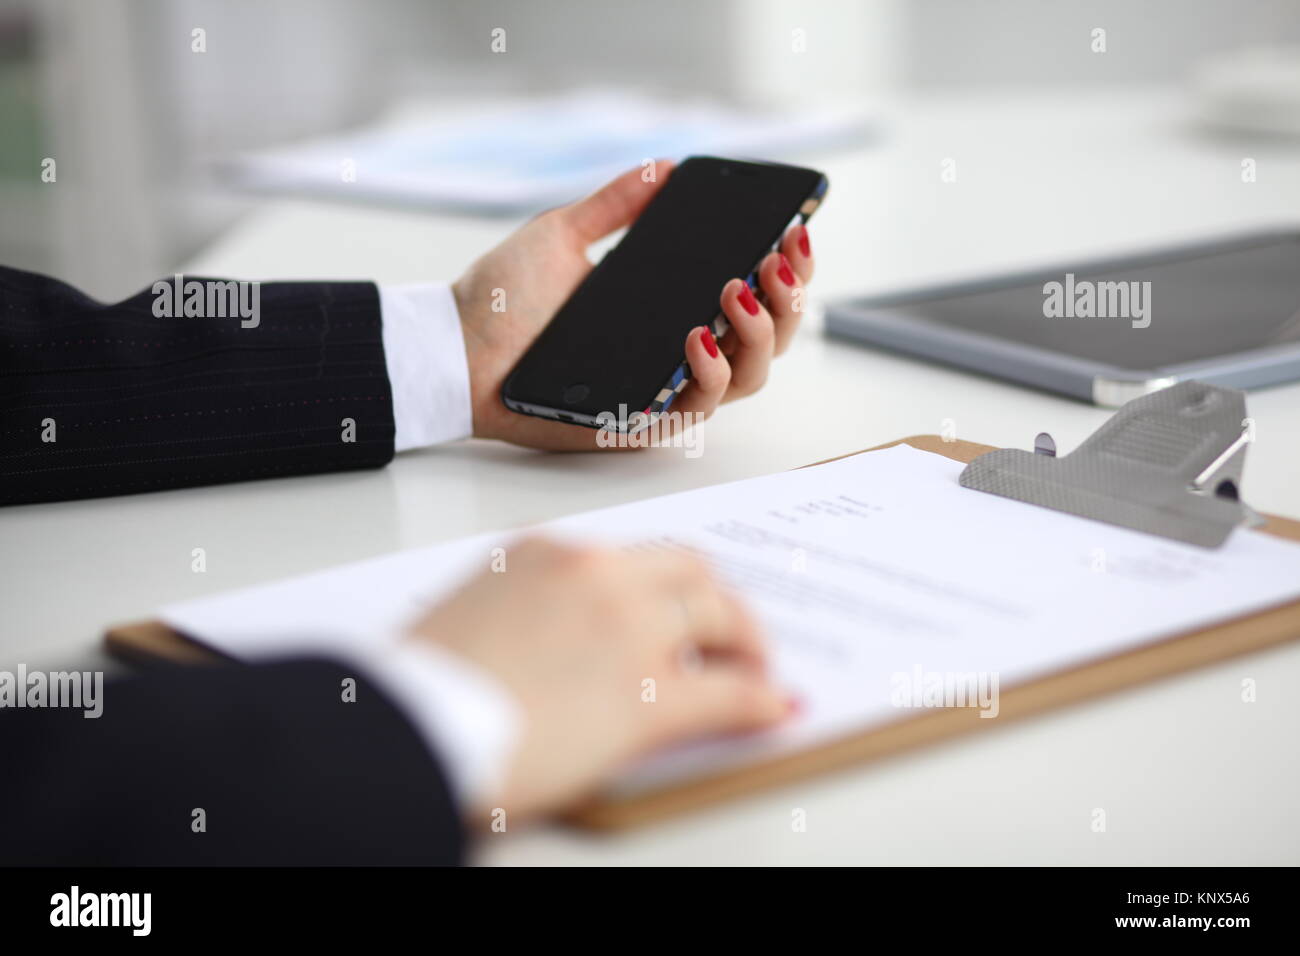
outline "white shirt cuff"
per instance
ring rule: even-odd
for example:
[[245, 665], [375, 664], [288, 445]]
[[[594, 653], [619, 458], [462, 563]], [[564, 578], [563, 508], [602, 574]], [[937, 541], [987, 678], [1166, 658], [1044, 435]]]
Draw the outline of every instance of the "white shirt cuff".
[[427, 643], [406, 638], [376, 643], [374, 650], [353, 655], [354, 662], [413, 724], [446, 773], [450, 789], [462, 808], [478, 806], [500, 794], [522, 729], [522, 712], [510, 692], [493, 676], [451, 652]]
[[383, 344], [392, 394], [395, 426], [395, 448], [397, 452], [464, 438], [472, 434], [472, 419], [469, 373], [463, 335], [451, 286], [441, 282], [379, 287]]

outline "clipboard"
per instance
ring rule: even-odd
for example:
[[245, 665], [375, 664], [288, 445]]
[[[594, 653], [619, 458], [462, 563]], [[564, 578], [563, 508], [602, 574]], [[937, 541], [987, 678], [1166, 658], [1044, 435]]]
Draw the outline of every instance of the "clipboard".
[[[562, 818], [585, 829], [610, 830], [636, 826], [753, 793], [864, 764], [966, 734], [987, 733], [1008, 722], [1144, 684], [1154, 680], [1300, 638], [1300, 604], [1299, 600], [1203, 629], [1182, 633], [1000, 690], [998, 719], [981, 719], [976, 708], [925, 709], [892, 722], [791, 754], [670, 785], [663, 789], [616, 798], [595, 797]], [[154, 619], [112, 628], [105, 636], [106, 648], [117, 657], [139, 663], [205, 664], [224, 659], [220, 655], [187, 639]], [[988, 445], [921, 434], [862, 450], [872, 451], [902, 444], [968, 464], [995, 449]], [[1260, 531], [1300, 543], [1300, 521], [1273, 516], [1261, 516]]]

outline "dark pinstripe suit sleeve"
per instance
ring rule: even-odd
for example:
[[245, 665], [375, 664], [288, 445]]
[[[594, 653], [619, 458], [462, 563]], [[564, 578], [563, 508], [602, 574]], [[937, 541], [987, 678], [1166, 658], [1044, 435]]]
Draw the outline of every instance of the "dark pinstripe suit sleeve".
[[[252, 665], [152, 669], [141, 676], [104, 685], [99, 719], [84, 719], [82, 710], [70, 708], [0, 708], [0, 766], [10, 771], [0, 789], [0, 866], [275, 865], [449, 865], [462, 861], [464, 843], [460, 817], [439, 759], [429, 753], [415, 727], [361, 674], [341, 663], [323, 659], [302, 659]], [[343, 703], [340, 683], [356, 679], [355, 701]], [[192, 830], [194, 807], [204, 810], [207, 832]]]
[[152, 287], [114, 305], [99, 303], [60, 281], [0, 266], [0, 504], [122, 494], [211, 483], [381, 466], [392, 458], [394, 429], [391, 394], [383, 349], [378, 289], [369, 282], [282, 282], [261, 284], [258, 323], [250, 328], [238, 317], [156, 317]]

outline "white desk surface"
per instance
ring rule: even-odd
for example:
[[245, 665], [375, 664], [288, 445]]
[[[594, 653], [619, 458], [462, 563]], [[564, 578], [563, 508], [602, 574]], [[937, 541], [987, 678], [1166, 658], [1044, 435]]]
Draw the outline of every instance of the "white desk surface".
[[[98, 645], [105, 624], [148, 617], [161, 604], [483, 530], [517, 526], [580, 510], [789, 468], [955, 422], [958, 437], [1029, 448], [1036, 432], [1049, 429], [1067, 452], [1108, 415], [1084, 404], [822, 338], [814, 317], [759, 396], [725, 407], [704, 429], [702, 458], [665, 448], [637, 454], [546, 455], [476, 440], [404, 455], [384, 470], [3, 509], [0, 513], [0, 667], [109, 666]], [[869, 863], [1294, 864], [1300, 862], [1300, 748], [1300, 645], [1293, 645], [916, 755], [791, 787], [624, 835], [598, 838], [548, 826], [484, 838], [477, 856], [484, 863]], [[1126, 91], [1112, 94], [950, 98], [899, 105], [874, 148], [805, 159], [830, 174], [831, 195], [811, 227], [820, 267], [814, 291], [823, 298], [967, 276], [1300, 220], [1300, 149], [1219, 139], [1184, 125], [1178, 97], [1158, 92]], [[372, 278], [385, 283], [451, 277], [517, 224], [320, 202], [265, 201], [183, 271], [248, 278]], [[1259, 509], [1300, 517], [1300, 384], [1252, 392], [1248, 401], [1258, 434], [1248, 456], [1244, 496]], [[1242, 158], [1257, 159], [1258, 182], [1240, 182]], [[1258, 702], [1240, 702], [1241, 680], [1257, 680]], [[189, 570], [194, 547], [207, 549], [207, 573]], [[791, 832], [791, 811], [806, 810], [807, 832]], [[957, 182], [939, 178], [943, 159], [956, 159]], [[1093, 808], [1106, 811], [1106, 833], [1091, 830]]]

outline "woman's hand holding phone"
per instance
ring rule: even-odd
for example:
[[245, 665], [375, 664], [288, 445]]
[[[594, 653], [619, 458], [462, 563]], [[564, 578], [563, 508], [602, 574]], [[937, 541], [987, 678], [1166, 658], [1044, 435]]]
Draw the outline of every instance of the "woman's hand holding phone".
[[[672, 173], [673, 163], [659, 160], [654, 181], [645, 181], [640, 168], [630, 170], [583, 200], [540, 214], [474, 263], [452, 287], [462, 322], [469, 367], [475, 436], [499, 439], [523, 446], [553, 450], [591, 450], [597, 448], [597, 431], [511, 412], [500, 400], [501, 385], [516, 363], [592, 269], [586, 250], [592, 243], [632, 223]], [[719, 290], [721, 309], [733, 330], [718, 343], [703, 325], [690, 331], [682, 345], [693, 377], [672, 409], [708, 418], [720, 403], [754, 393], [765, 383], [772, 358], [785, 350], [799, 325], [804, 301], [804, 285], [813, 278], [814, 262], [806, 226], [796, 224], [783, 236], [779, 250], [765, 257], [757, 273], [766, 304], [751, 292], [742, 278], [733, 278]], [[663, 282], [672, 284], [673, 275], [664, 275]]]

